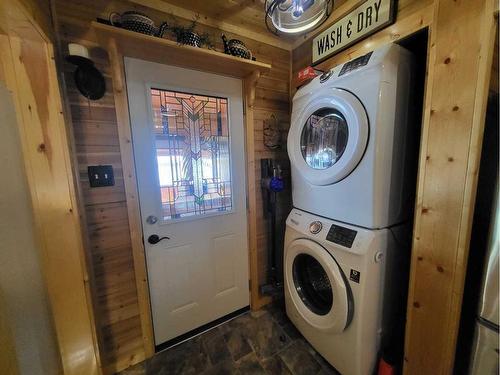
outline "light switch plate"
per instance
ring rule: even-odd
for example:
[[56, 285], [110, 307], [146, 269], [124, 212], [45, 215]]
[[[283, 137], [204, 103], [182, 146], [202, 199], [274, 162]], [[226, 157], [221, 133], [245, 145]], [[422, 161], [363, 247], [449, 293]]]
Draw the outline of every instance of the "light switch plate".
[[97, 166], [88, 166], [88, 174], [90, 185], [90, 187], [97, 187], [114, 186], [114, 176], [113, 169], [111, 165], [101, 165]]

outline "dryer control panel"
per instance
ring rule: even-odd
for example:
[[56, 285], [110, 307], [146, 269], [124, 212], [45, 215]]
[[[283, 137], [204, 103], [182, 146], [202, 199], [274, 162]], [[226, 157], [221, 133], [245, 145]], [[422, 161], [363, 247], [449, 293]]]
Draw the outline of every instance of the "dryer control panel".
[[351, 248], [357, 233], [357, 231], [334, 224], [332, 224], [327, 235], [326, 239], [332, 242], [343, 246], [349, 248]]
[[367, 65], [373, 52], [374, 51], [367, 53], [367, 54], [352, 60], [344, 64], [339, 74], [338, 75], [339, 77], [347, 73]]

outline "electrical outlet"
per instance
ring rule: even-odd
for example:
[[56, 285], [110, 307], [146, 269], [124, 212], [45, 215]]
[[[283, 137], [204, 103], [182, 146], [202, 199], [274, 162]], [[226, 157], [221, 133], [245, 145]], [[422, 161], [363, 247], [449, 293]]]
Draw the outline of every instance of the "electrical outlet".
[[111, 165], [101, 165], [97, 166], [88, 166], [88, 174], [90, 185], [90, 187], [97, 187], [114, 186], [114, 176], [113, 169]]

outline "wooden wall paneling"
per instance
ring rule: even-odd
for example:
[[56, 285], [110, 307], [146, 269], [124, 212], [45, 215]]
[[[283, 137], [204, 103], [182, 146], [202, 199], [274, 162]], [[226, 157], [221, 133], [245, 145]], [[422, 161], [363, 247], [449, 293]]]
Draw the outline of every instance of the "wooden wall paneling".
[[[115, 370], [107, 368], [112, 364], [117, 364], [117, 369], [124, 368], [144, 357], [143, 350], [143, 343], [140, 332], [136, 338], [127, 340], [133, 343], [132, 352], [122, 336], [111, 336], [108, 332], [119, 333], [127, 330], [120, 327], [129, 327], [131, 332], [138, 332], [133, 327], [133, 321], [136, 327], [140, 327], [140, 321], [137, 294], [133, 269], [133, 260], [120, 150], [114, 106], [101, 110], [92, 103], [90, 109], [87, 103], [76, 105], [70, 105], [75, 141], [75, 152], [78, 159], [80, 183], [82, 187], [82, 201], [84, 202], [89, 246], [87, 250], [92, 260], [92, 266], [95, 272], [96, 306], [98, 312], [97, 323], [102, 339], [101, 349], [104, 367], [111, 372]], [[111, 164], [115, 173], [115, 186], [96, 189], [90, 188], [87, 175], [87, 165]], [[113, 282], [107, 276], [117, 274], [120, 278], [120, 283]], [[114, 86], [108, 85], [111, 90]]]
[[37, 25], [47, 38], [53, 42], [55, 38], [52, 23], [50, 0], [18, 0], [25, 12], [33, 21]]
[[[260, 159], [269, 158], [278, 160], [282, 163], [283, 175], [285, 182], [285, 190], [277, 195], [277, 223], [284, 222], [291, 208], [291, 187], [289, 175], [289, 170], [288, 157], [286, 149], [287, 134], [290, 125], [289, 96], [285, 107], [282, 101], [281, 108], [271, 110], [262, 108], [258, 108], [254, 105], [253, 113], [254, 135], [255, 172], [256, 190], [255, 188], [257, 228], [256, 226], [257, 242], [258, 274], [258, 284], [263, 285], [268, 283], [267, 278], [268, 271], [267, 258], [267, 252], [271, 245], [270, 218], [264, 211], [264, 202], [260, 179], [261, 174]], [[270, 150], [264, 144], [264, 122], [272, 116], [275, 117], [278, 123], [281, 135], [281, 148]], [[258, 79], [256, 91], [266, 76]], [[279, 228], [277, 228], [277, 234], [280, 235]]]
[[[105, 77], [107, 92], [102, 100], [89, 102], [78, 93], [74, 86], [72, 74], [75, 67], [63, 61], [60, 64], [64, 73], [68, 94], [65, 98], [70, 110], [75, 146], [75, 152], [78, 162], [79, 178], [82, 189], [81, 199], [85, 208], [88, 243], [87, 252], [92, 260], [92, 268], [96, 275], [95, 286], [96, 323], [99, 336], [101, 340], [100, 349], [104, 371], [110, 373], [123, 369], [145, 358], [138, 298], [133, 264], [132, 243], [130, 235], [117, 120], [114, 101], [112, 77], [107, 52], [100, 48], [95, 35], [90, 28], [90, 21], [100, 14], [95, 10], [107, 6], [105, 2], [82, 8], [68, 2], [54, 2], [55, 17], [59, 24], [58, 34], [61, 46], [61, 56], [67, 53], [67, 42], [77, 42], [88, 47], [93, 61]], [[87, 165], [111, 164], [115, 172], [115, 186], [96, 189], [89, 188], [87, 173]]]
[[33, 17], [34, 8], [25, 9], [23, 5], [16, 1], [0, 3], [0, 13], [3, 27], [9, 38], [2, 37], [1, 60], [7, 87], [12, 92], [16, 108], [27, 177], [31, 193], [36, 229], [40, 247], [42, 261], [64, 372], [68, 374], [99, 374], [99, 367], [92, 317], [92, 310], [88, 304], [86, 293], [87, 273], [81, 238], [80, 225], [67, 138], [50, 36], [46, 35], [36, 20], [43, 16], [43, 12], [38, 13], [39, 17]]
[[[59, 25], [59, 34], [61, 45], [61, 55], [67, 53], [66, 43], [75, 42], [88, 46], [93, 61], [104, 75], [108, 89], [105, 97], [98, 101], [87, 102], [75, 89], [72, 79], [73, 66], [61, 61], [68, 92], [66, 98], [70, 109], [80, 181], [82, 188], [82, 202], [85, 208], [89, 242], [89, 251], [96, 276], [97, 302], [97, 325], [102, 337], [101, 353], [103, 366], [107, 372], [123, 369], [145, 357], [141, 325], [139, 301], [135, 277], [135, 270], [130, 268], [134, 261], [131, 238], [127, 226], [132, 222], [128, 212], [127, 197], [127, 168], [121, 154], [121, 147], [126, 147], [120, 141], [111, 64], [108, 55], [107, 46], [100, 43], [89, 23], [97, 17], [107, 18], [110, 12], [134, 9], [148, 14], [158, 23], [163, 20], [168, 20], [169, 15], [163, 12], [125, 1], [104, 0], [92, 3], [88, 3], [77, 0], [54, 0], [55, 17]], [[284, 138], [289, 124], [289, 101], [290, 51], [228, 31], [228, 36], [243, 40], [252, 51], [259, 61], [273, 65], [271, 71], [257, 80], [254, 110], [255, 168], [255, 181], [257, 201], [256, 212], [258, 218], [262, 217], [262, 205], [260, 200], [260, 158], [282, 156], [284, 152], [271, 152], [262, 147], [262, 121], [274, 114], [279, 118], [284, 130]], [[86, 166], [96, 164], [112, 164], [115, 170], [115, 187], [89, 189]], [[259, 277], [257, 284], [265, 282], [266, 260], [267, 227], [260, 222], [257, 228], [257, 265]], [[217, 51], [223, 50], [220, 28], [200, 23], [199, 30], [213, 36]], [[178, 16], [179, 21], [186, 23], [190, 21]], [[119, 277], [108, 277], [119, 272]], [[116, 225], [120, 230], [113, 230]], [[206, 19], [202, 13], [201, 18]]]
[[457, 2], [450, 0], [435, 1], [434, 19], [431, 26], [430, 61], [424, 111], [424, 124], [421, 147], [411, 269], [405, 351], [405, 374], [420, 374], [424, 373], [447, 374], [452, 373], [465, 276], [479, 163], [494, 36], [494, 20], [491, 1], [474, 1]]
[[[54, 31], [54, 41], [57, 46], [55, 51], [56, 59], [56, 66], [59, 77], [59, 88], [63, 97], [67, 99], [63, 101], [64, 109], [63, 114], [65, 121], [68, 134], [68, 141], [70, 149], [70, 154], [74, 176], [74, 181], [76, 192], [76, 201], [79, 211], [85, 260], [86, 260], [88, 280], [86, 287], [87, 302], [92, 309], [92, 320], [94, 339], [97, 347], [96, 356], [100, 367], [102, 368], [101, 350], [104, 346], [102, 331], [100, 328], [102, 323], [101, 304], [98, 296], [96, 282], [96, 269], [91, 252], [89, 250], [91, 245], [87, 224], [87, 212], [83, 199], [83, 193], [81, 163], [77, 149], [74, 131], [76, 130], [70, 125], [73, 123], [71, 115], [71, 105], [81, 101], [81, 96], [75, 99], [77, 90], [73, 81], [72, 77], [66, 77], [65, 70], [61, 65], [70, 65], [61, 54], [62, 53], [59, 23], [57, 17], [52, 17], [52, 23]], [[55, 2], [49, 0], [51, 16], [56, 16], [56, 11]], [[75, 69], [72, 65], [71, 70]]]
[[[257, 58], [268, 62], [272, 64], [271, 72], [259, 78], [256, 84], [255, 94], [256, 96], [252, 112], [254, 131], [255, 185], [255, 206], [257, 222], [256, 230], [257, 270], [256, 280], [259, 286], [267, 283], [267, 252], [269, 248], [270, 235], [268, 219], [264, 214], [263, 202], [262, 198], [260, 160], [264, 158], [271, 158], [280, 160], [288, 159], [286, 151], [286, 139], [290, 123], [290, 113], [291, 109], [290, 94], [291, 52], [267, 46], [261, 50], [257, 47]], [[264, 120], [269, 119], [272, 115], [276, 117], [280, 126], [282, 145], [279, 150], [270, 150], [265, 147], [263, 141]], [[284, 192], [280, 193], [280, 198], [278, 202], [278, 212], [283, 212], [287, 215], [291, 206], [291, 187], [288, 182]], [[260, 299], [260, 306], [270, 302], [269, 298], [265, 297]]]

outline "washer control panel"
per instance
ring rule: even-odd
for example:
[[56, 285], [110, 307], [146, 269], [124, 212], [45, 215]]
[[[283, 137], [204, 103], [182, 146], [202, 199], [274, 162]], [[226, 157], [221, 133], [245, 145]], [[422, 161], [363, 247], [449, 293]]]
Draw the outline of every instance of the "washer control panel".
[[327, 235], [326, 239], [331, 242], [341, 245], [348, 248], [352, 247], [354, 240], [357, 234], [357, 231], [334, 224], [332, 224]]
[[320, 232], [323, 226], [321, 222], [319, 221], [313, 221], [309, 226], [309, 230], [312, 234], [316, 234]]

